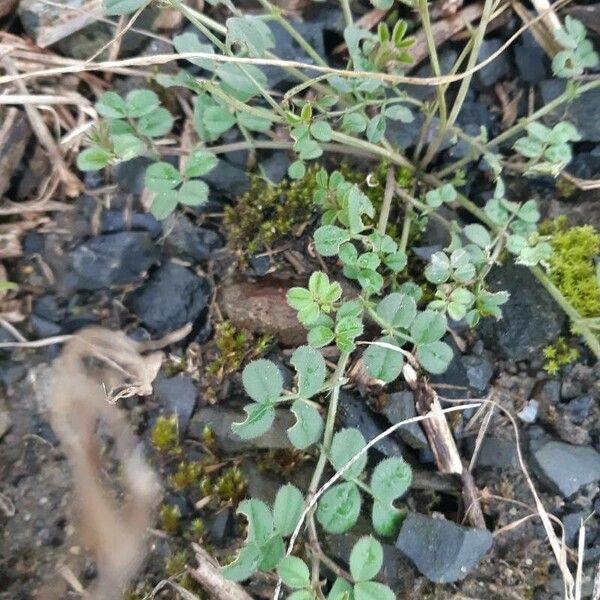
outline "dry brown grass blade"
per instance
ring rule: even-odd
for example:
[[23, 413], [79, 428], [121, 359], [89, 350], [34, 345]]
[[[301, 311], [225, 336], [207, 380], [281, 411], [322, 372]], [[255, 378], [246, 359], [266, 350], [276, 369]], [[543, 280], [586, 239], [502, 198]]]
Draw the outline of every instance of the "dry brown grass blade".
[[[51, 163], [56, 170], [63, 184], [65, 194], [69, 197], [77, 197], [83, 189], [83, 184], [70, 170], [65, 161], [59, 149], [46, 124], [35, 106], [31, 104], [25, 104], [24, 106], [32, 128], [37, 136], [40, 143], [48, 153]], [[6, 56], [2, 62], [7, 73], [16, 75], [17, 72], [11, 60]], [[14, 83], [21, 94], [29, 94], [28, 90], [25, 84], [21, 79], [17, 79]]]

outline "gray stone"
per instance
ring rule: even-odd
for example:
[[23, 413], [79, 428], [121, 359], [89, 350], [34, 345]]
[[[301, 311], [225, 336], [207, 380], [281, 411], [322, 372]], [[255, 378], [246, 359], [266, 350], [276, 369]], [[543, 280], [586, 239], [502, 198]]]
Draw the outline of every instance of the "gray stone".
[[483, 357], [474, 355], [466, 355], [461, 357], [464, 368], [465, 366], [469, 386], [478, 393], [482, 394], [487, 390], [493, 374], [493, 365], [490, 361]]
[[400, 552], [412, 561], [418, 570], [430, 580], [437, 583], [447, 583], [462, 580], [473, 570], [492, 545], [492, 535], [486, 530], [463, 527], [444, 519], [437, 519], [416, 513], [408, 513], [396, 542], [396, 546]]
[[194, 225], [184, 214], [175, 213], [166, 220], [164, 225], [165, 235], [165, 249], [170, 256], [174, 256], [193, 261], [199, 262], [207, 260], [210, 256], [213, 250], [223, 245], [221, 237], [214, 231]]
[[216, 167], [202, 178], [208, 183], [212, 190], [217, 192], [228, 198], [233, 199], [243, 194], [249, 189], [250, 179], [244, 170], [232, 164], [226, 160], [220, 159]]
[[174, 377], [168, 378], [162, 376], [158, 378], [154, 385], [154, 395], [160, 406], [161, 411], [168, 415], [176, 415], [178, 420], [178, 425], [181, 436], [186, 432], [190, 420], [198, 402], [198, 390], [197, 385], [188, 374], [180, 374]]
[[[416, 416], [416, 410], [414, 396], [409, 390], [402, 392], [391, 394], [389, 401], [381, 411], [393, 425]], [[401, 427], [397, 432], [401, 439], [408, 445], [416, 449], [421, 449], [428, 448], [428, 442], [419, 423], [411, 423]]]
[[566, 514], [562, 519], [563, 527], [564, 527], [565, 541], [569, 546], [573, 546], [578, 538], [581, 522], [586, 520], [589, 515], [585, 512], [581, 511]]
[[147, 282], [132, 294], [129, 300], [130, 307], [145, 325], [157, 335], [164, 335], [179, 328], [188, 323], [196, 324], [207, 306], [209, 294], [206, 280], [199, 277], [190, 270], [180, 265], [169, 262], [158, 269]]
[[517, 414], [517, 415], [521, 421], [528, 424], [532, 424], [537, 420], [539, 412], [539, 404], [536, 399], [529, 400]]
[[209, 426], [213, 430], [218, 446], [227, 452], [238, 452], [256, 448], [274, 450], [289, 449], [293, 447], [287, 436], [287, 429], [294, 424], [295, 418], [289, 410], [275, 409], [275, 419], [273, 425], [265, 434], [251, 440], [243, 440], [231, 430], [231, 425], [236, 422], [241, 422], [245, 420], [247, 414], [241, 409], [235, 409], [222, 406], [205, 406], [198, 409], [191, 420], [188, 433], [189, 437], [200, 439], [205, 426]]
[[478, 329], [487, 344], [497, 350], [503, 358], [514, 361], [526, 360], [538, 356], [544, 347], [556, 339], [560, 333], [565, 320], [565, 315], [547, 292], [526, 267], [509, 264], [492, 269], [487, 279], [492, 291], [506, 290], [511, 294], [508, 302], [502, 306], [502, 319], [498, 320], [491, 318], [483, 319]]
[[73, 269], [77, 276], [75, 284], [76, 289], [92, 290], [105, 288], [115, 285], [122, 285], [136, 282], [158, 260], [159, 250], [148, 233], [142, 232], [122, 232], [103, 235], [92, 238], [78, 246], [71, 255]]
[[[341, 427], [357, 428], [362, 434], [367, 442], [383, 432], [388, 426], [382, 416], [376, 413], [368, 407], [365, 400], [357, 395], [341, 392], [338, 412]], [[402, 446], [388, 435], [372, 447], [386, 456], [402, 456]]]
[[[549, 114], [545, 119], [549, 124], [553, 124], [560, 120], [568, 120], [576, 126], [584, 141], [600, 141], [600, 88], [591, 90], [567, 103], [560, 106]], [[562, 79], [550, 79], [540, 82], [540, 89], [542, 96], [542, 103], [547, 104], [564, 92], [566, 84]]]
[[[480, 447], [476, 463], [476, 467], [492, 467], [510, 469], [518, 467], [518, 455], [515, 440], [504, 439], [489, 436], [485, 437]], [[474, 446], [476, 442], [473, 438], [470, 445]]]
[[543, 445], [533, 453], [533, 462], [536, 474], [549, 488], [565, 497], [569, 497], [576, 492], [583, 486], [600, 480], [600, 453], [588, 446], [574, 446], [561, 442], [552, 441]]
[[520, 41], [516, 44], [514, 54], [517, 67], [522, 80], [528, 83], [536, 84], [548, 78], [551, 74], [550, 61], [544, 51], [528, 30], [523, 35]]
[[273, 183], [279, 183], [283, 178], [287, 176], [287, 173], [290, 162], [288, 155], [286, 153], [279, 151], [280, 152], [275, 152], [260, 162], [260, 166], [264, 172], [265, 176]]
[[[490, 63], [476, 73], [476, 78], [483, 87], [490, 87], [500, 79], [506, 76], [510, 71], [510, 65], [507, 58], [506, 52], [502, 52]], [[477, 62], [482, 62], [497, 52], [502, 45], [502, 41], [498, 39], [491, 39], [483, 41]]]

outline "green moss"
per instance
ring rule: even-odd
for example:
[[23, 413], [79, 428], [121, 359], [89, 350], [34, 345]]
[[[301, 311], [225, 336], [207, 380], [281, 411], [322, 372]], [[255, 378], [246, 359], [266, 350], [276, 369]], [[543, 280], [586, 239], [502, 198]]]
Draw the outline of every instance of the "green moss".
[[553, 375], [558, 373], [561, 367], [575, 361], [579, 357], [579, 353], [578, 349], [571, 347], [563, 337], [559, 337], [554, 344], [548, 346], [543, 349], [543, 354], [545, 359], [544, 368], [548, 373]]
[[231, 246], [247, 255], [252, 254], [272, 244], [283, 237], [294, 232], [294, 229], [310, 220], [314, 214], [313, 193], [315, 186], [316, 167], [308, 168], [305, 176], [299, 180], [283, 180], [277, 184], [270, 184], [259, 176], [252, 176], [249, 189], [234, 206], [225, 208], [224, 225], [228, 232]]
[[554, 221], [552, 225], [552, 233], [551, 242], [554, 252], [550, 260], [549, 273], [550, 278], [566, 298], [583, 318], [592, 318], [600, 316], [600, 288], [597, 278], [595, 262], [595, 258], [600, 252], [600, 234], [594, 227], [589, 225], [567, 228], [564, 219]]
[[179, 444], [178, 427], [176, 416], [168, 417], [160, 416], [156, 421], [151, 432], [151, 439], [153, 447], [163, 453], [176, 454], [181, 454], [182, 450]]
[[188, 535], [191, 540], [197, 542], [201, 541], [206, 531], [206, 527], [204, 521], [200, 518], [196, 518], [192, 520], [192, 521], [188, 530]]
[[159, 518], [161, 529], [170, 535], [176, 535], [180, 527], [181, 515], [179, 507], [170, 505], [163, 505], [160, 511]]
[[200, 483], [203, 470], [200, 462], [185, 462], [183, 461], [178, 464], [176, 472], [169, 477], [169, 485], [175, 489], [179, 490], [183, 490], [194, 485], [199, 485]]
[[237, 503], [245, 496], [247, 488], [247, 480], [240, 468], [235, 466], [225, 470], [219, 477], [215, 483], [214, 490], [215, 494], [221, 502], [230, 502]]
[[186, 572], [186, 568], [188, 560], [188, 553], [185, 551], [179, 551], [168, 556], [165, 562], [165, 571], [169, 577], [176, 577], [181, 575]]
[[214, 339], [218, 352], [217, 357], [209, 363], [207, 370], [208, 374], [225, 376], [239, 370], [246, 358], [254, 358], [263, 354], [272, 340], [272, 336], [261, 336], [255, 340], [252, 334], [248, 331], [236, 328], [233, 324], [228, 321], [223, 321], [217, 325]]

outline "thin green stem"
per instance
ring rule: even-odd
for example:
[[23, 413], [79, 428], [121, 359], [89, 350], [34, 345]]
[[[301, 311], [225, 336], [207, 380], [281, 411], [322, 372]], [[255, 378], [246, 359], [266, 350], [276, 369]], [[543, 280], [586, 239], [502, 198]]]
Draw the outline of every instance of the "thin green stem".
[[340, 2], [344, 16], [345, 22], [346, 22], [346, 26], [350, 26], [353, 25], [353, 18], [352, 13], [350, 7], [349, 0], [340, 0]]
[[387, 169], [386, 182], [382, 205], [380, 211], [377, 230], [380, 235], [385, 235], [389, 218], [393, 196], [394, 195], [395, 181], [394, 169], [391, 167]]
[[[201, 13], [191, 8], [179, 0], [170, 0], [170, 4], [179, 11], [194, 25], [222, 52], [226, 54], [226, 46], [222, 41], [213, 34], [204, 17]], [[220, 29], [221, 34], [226, 35], [226, 28]]]
[[[435, 76], [441, 76], [441, 70], [440, 66], [428, 8], [428, 0], [418, 0], [418, 9], [421, 16], [423, 30], [424, 30], [431, 63], [432, 70]], [[439, 85], [435, 87], [438, 104], [440, 119], [440, 128], [445, 128], [447, 119], [447, 109], [443, 87]]]
[[[448, 117], [445, 127], [440, 126], [436, 137], [429, 147], [421, 163], [421, 168], [424, 169], [436, 155], [438, 150], [441, 145], [446, 134], [447, 128], [453, 125], [461, 110], [472, 80], [473, 72], [464, 77], [461, 81], [453, 107]], [[467, 72], [474, 68], [476, 65], [484, 36], [494, 8], [494, 0], [485, 0], [482, 16], [473, 41], [471, 53], [466, 68]]]

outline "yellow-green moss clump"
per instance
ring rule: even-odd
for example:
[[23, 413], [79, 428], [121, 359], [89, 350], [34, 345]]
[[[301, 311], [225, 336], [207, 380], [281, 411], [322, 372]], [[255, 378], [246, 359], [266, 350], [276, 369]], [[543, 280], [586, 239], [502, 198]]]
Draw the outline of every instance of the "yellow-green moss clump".
[[583, 318], [591, 318], [600, 317], [600, 288], [596, 273], [595, 258], [600, 252], [600, 234], [592, 225], [588, 225], [566, 228], [566, 219], [558, 219], [553, 222], [551, 242], [554, 252], [550, 260], [549, 273], [550, 278], [565, 297]]
[[579, 356], [579, 352], [577, 348], [571, 347], [563, 337], [559, 337], [554, 344], [548, 346], [543, 349], [544, 358], [545, 358], [544, 368], [549, 374], [553, 375], [558, 373], [561, 367], [575, 361]]
[[299, 180], [283, 179], [279, 184], [272, 184], [257, 175], [251, 178], [250, 189], [240, 198], [236, 204], [225, 209], [224, 224], [228, 232], [231, 246], [247, 254], [252, 254], [272, 244], [279, 239], [294, 232], [294, 229], [310, 220], [314, 213], [313, 194], [316, 184], [315, 179], [317, 168], [308, 168], [304, 177]]
[[151, 432], [151, 438], [152, 444], [157, 451], [176, 455], [181, 454], [182, 450], [179, 444], [178, 427], [176, 416], [168, 417], [160, 416], [156, 421]]

